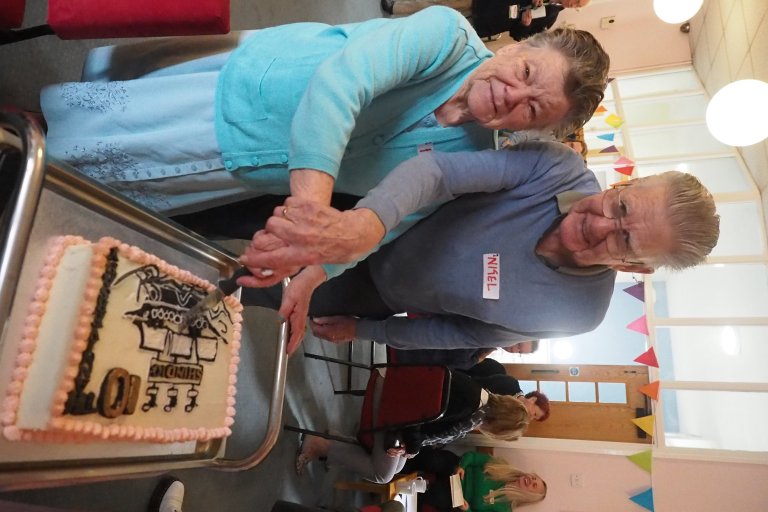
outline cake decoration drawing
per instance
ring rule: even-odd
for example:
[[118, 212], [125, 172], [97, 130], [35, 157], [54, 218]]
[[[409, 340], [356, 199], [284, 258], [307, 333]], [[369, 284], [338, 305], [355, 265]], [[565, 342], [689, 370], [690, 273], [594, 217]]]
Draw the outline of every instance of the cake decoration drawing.
[[79, 237], [66, 236], [55, 239], [44, 266], [26, 324], [15, 371], [3, 405], [3, 434], [10, 440], [84, 440], [95, 438], [158, 442], [202, 440], [229, 435], [234, 413], [234, 400], [240, 338], [242, 305], [231, 296], [185, 326], [182, 315], [208, 292], [213, 285], [150, 254], [107, 237], [94, 244]]

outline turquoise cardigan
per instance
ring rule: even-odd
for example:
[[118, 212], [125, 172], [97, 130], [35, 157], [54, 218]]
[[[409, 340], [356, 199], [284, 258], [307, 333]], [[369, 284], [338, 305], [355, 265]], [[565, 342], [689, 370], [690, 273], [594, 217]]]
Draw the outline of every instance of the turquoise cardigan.
[[225, 166], [261, 193], [288, 194], [287, 170], [307, 167], [326, 172], [335, 178], [335, 191], [363, 196], [400, 163], [427, 149], [448, 152], [481, 150], [493, 147], [493, 132], [472, 123], [446, 128], [424, 119], [457, 91], [469, 74], [492, 55], [463, 16], [453, 9], [437, 6], [403, 18], [371, 20], [359, 23], [336, 26], [314, 23], [298, 23], [257, 31], [234, 51], [221, 72], [216, 93], [215, 130]]

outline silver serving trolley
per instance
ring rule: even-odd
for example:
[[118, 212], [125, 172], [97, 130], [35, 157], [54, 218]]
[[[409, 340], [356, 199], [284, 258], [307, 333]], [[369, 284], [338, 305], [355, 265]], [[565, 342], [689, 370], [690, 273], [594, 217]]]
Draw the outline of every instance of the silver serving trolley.
[[[45, 159], [43, 134], [34, 119], [25, 115], [0, 112], [0, 149], [15, 147], [21, 158], [12, 188], [6, 187], [5, 196], [10, 195], [0, 218], [0, 385], [0, 397], [4, 397], [17, 350], [20, 330], [43, 257], [43, 250], [51, 236], [71, 233], [93, 240], [108, 235], [138, 246], [176, 265], [212, 281], [229, 276], [239, 265], [235, 258], [192, 233], [160, 218], [60, 164]], [[281, 323], [266, 431], [260, 445], [247, 457], [240, 459], [226, 459], [224, 440], [167, 444], [135, 443], [79, 443], [75, 451], [69, 444], [10, 442], [0, 436], [0, 491], [59, 486], [130, 477], [149, 476], [182, 469], [207, 467], [225, 471], [247, 470], [259, 464], [275, 445], [281, 428], [286, 374], [287, 324]]]

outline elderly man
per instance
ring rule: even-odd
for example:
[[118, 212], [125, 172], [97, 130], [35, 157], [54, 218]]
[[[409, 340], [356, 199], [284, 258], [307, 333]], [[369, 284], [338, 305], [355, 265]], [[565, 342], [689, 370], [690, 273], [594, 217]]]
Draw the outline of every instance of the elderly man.
[[[464, 194], [451, 201], [354, 268], [318, 287], [309, 310], [311, 315], [355, 315], [314, 319], [313, 332], [332, 341], [371, 339], [399, 348], [459, 348], [509, 345], [524, 339], [562, 337], [590, 331], [602, 321], [610, 300], [617, 271], [649, 273], [661, 265], [677, 269], [699, 264], [715, 245], [719, 234], [719, 221], [711, 194], [691, 175], [673, 172], [629, 181], [624, 186], [601, 192], [598, 182], [575, 153], [560, 143], [531, 141], [507, 151], [423, 155], [402, 164], [360, 202], [357, 209], [346, 212], [319, 211], [318, 204], [296, 201], [267, 223], [269, 232], [287, 244], [266, 251], [251, 249], [241, 260], [250, 266], [343, 261], [368, 249], [372, 232], [376, 240], [405, 215], [423, 205]], [[282, 309], [301, 336], [308, 297], [325, 276], [305, 274], [296, 278], [291, 294], [286, 294]], [[418, 318], [395, 316], [403, 311], [420, 314]], [[253, 278], [240, 278], [244, 285], [255, 284]], [[245, 300], [260, 294], [248, 290]]]

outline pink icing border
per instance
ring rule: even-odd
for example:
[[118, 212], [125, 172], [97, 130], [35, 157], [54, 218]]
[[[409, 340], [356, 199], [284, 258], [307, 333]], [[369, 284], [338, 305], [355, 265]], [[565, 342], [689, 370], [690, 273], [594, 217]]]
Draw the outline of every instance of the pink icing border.
[[5, 398], [2, 416], [3, 435], [10, 440], [64, 442], [78, 442], [91, 441], [98, 438], [163, 443], [194, 441], [204, 441], [230, 436], [235, 414], [236, 376], [239, 364], [239, 354], [242, 326], [242, 305], [236, 298], [228, 296], [223, 300], [233, 313], [233, 334], [229, 346], [230, 350], [229, 373], [226, 400], [227, 407], [222, 427], [207, 429], [203, 427], [195, 429], [183, 428], [170, 429], [121, 425], [106, 426], [96, 422], [62, 416], [68, 392], [73, 388], [82, 352], [86, 346], [91, 320], [106, 264], [106, 255], [112, 247], [118, 247], [118, 254], [140, 264], [153, 264], [174, 279], [211, 291], [215, 288], [212, 283], [166, 262], [154, 255], [110, 237], [104, 237], [96, 244], [93, 262], [78, 323], [72, 344], [72, 355], [65, 371], [65, 378], [55, 396], [48, 431], [22, 430], [14, 425], [20, 397], [36, 345], [37, 328], [45, 311], [45, 305], [59, 261], [69, 246], [90, 242], [79, 236], [61, 236], [54, 239], [39, 278], [34, 298], [29, 310], [15, 370]]

